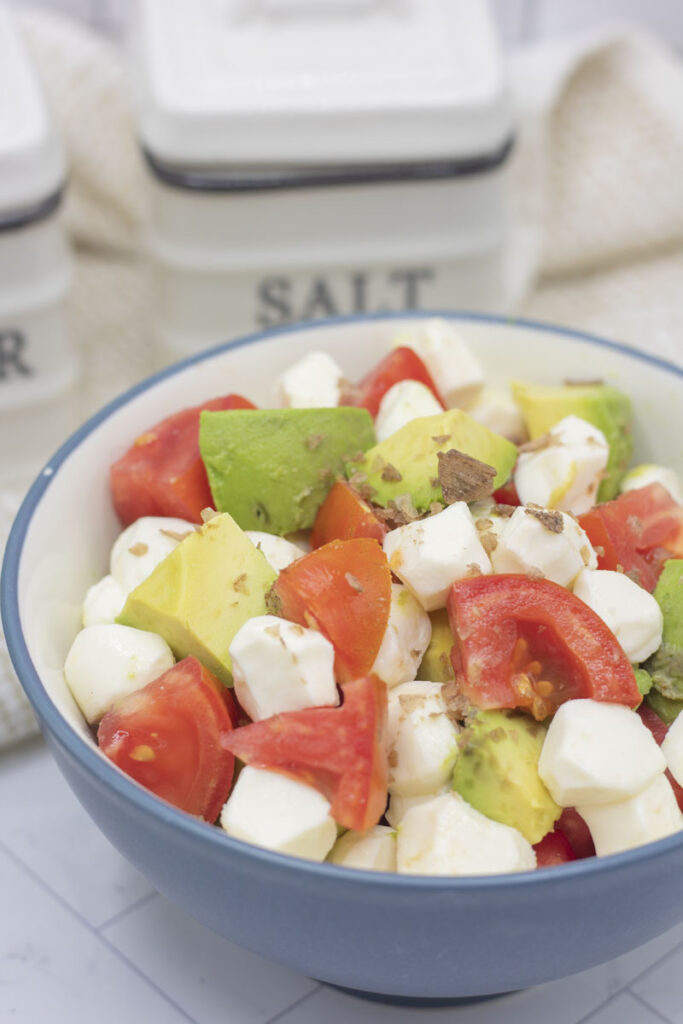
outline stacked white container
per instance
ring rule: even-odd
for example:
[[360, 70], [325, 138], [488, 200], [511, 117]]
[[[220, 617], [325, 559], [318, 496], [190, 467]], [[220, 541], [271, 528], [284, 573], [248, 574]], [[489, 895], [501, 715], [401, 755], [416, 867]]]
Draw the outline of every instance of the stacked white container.
[[150, 254], [155, 271], [157, 329], [164, 361], [250, 330], [301, 320], [385, 309], [434, 308], [504, 309], [505, 164], [513, 134], [501, 53], [486, 0], [212, 0], [198, 6], [189, 0], [141, 0], [133, 53], [140, 136], [147, 159], [151, 200]]
[[70, 259], [58, 212], [65, 176], [64, 159], [22, 38], [9, 8], [0, 4], [0, 435], [0, 485], [20, 485], [28, 482], [54, 447], [75, 426], [74, 390], [78, 374], [77, 359], [68, 337], [65, 302], [71, 279]]

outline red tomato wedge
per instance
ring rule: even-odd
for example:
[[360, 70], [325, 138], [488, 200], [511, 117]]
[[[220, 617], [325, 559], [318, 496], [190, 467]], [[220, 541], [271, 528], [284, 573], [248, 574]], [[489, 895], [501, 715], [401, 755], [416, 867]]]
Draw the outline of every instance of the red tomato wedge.
[[[648, 705], [642, 704], [638, 710], [638, 712], [643, 722], [650, 730], [657, 743], [661, 745], [668, 731], [669, 727]], [[672, 787], [675, 796], [680, 810], [683, 812], [683, 788], [676, 780], [668, 768], [665, 774]]]
[[377, 518], [369, 504], [345, 481], [337, 481], [332, 487], [319, 509], [311, 532], [311, 545], [315, 549], [335, 539], [350, 539], [362, 537], [373, 538], [381, 544], [388, 528]]
[[542, 840], [533, 847], [536, 854], [537, 864], [539, 868], [559, 865], [577, 859], [570, 842], [566, 835], [556, 827], [553, 831], [548, 833]]
[[510, 479], [501, 487], [494, 491], [492, 497], [497, 504], [513, 506], [518, 506], [521, 504], [513, 479]]
[[391, 600], [391, 573], [386, 556], [377, 541], [369, 538], [358, 538], [346, 540], [335, 540], [302, 557], [281, 571], [269, 594], [268, 605], [274, 613], [296, 623], [318, 629], [335, 647], [335, 671], [339, 681], [345, 682], [368, 674], [373, 665], [387, 627]]
[[683, 510], [662, 485], [655, 483], [646, 487], [624, 493], [612, 501], [596, 506], [578, 519], [598, 554], [598, 568], [614, 570], [619, 566], [649, 592], [654, 589], [663, 564], [668, 557], [683, 557]]
[[583, 859], [587, 857], [595, 856], [596, 851], [590, 831], [585, 821], [574, 808], [563, 808], [562, 813], [556, 823], [556, 831], [560, 831], [567, 839], [577, 859]]
[[105, 754], [127, 774], [153, 793], [186, 812], [214, 822], [229, 794], [234, 770], [234, 757], [222, 742], [232, 729], [238, 713], [233, 698], [194, 657], [186, 657], [148, 685], [117, 702], [102, 718], [98, 731], [98, 744]]
[[278, 771], [315, 788], [331, 802], [331, 815], [344, 827], [362, 831], [377, 824], [386, 808], [388, 765], [386, 737], [387, 705], [386, 686], [376, 675], [368, 675], [342, 685], [343, 702], [340, 707], [317, 707], [294, 712], [285, 712], [240, 728], [224, 736], [223, 743], [234, 755], [247, 764], [259, 768]]
[[632, 666], [612, 632], [593, 610], [569, 591], [550, 581], [513, 573], [464, 579], [452, 585], [447, 604], [450, 622], [456, 640], [451, 656], [460, 691], [478, 708], [526, 708], [538, 720], [544, 719], [567, 699], [584, 697], [636, 707], [641, 701]]
[[352, 404], [365, 407], [375, 419], [377, 415], [382, 398], [393, 385], [404, 380], [415, 380], [427, 386], [444, 408], [444, 403], [424, 362], [410, 347], [398, 347], [393, 350], [363, 378], [358, 386], [358, 392]]
[[173, 516], [200, 523], [202, 510], [213, 503], [205, 468], [199, 452], [199, 418], [201, 410], [254, 409], [254, 404], [239, 395], [231, 394], [179, 412], [163, 420], [138, 437], [126, 453], [111, 466], [110, 483], [115, 510], [122, 524], [126, 526], [142, 516]]

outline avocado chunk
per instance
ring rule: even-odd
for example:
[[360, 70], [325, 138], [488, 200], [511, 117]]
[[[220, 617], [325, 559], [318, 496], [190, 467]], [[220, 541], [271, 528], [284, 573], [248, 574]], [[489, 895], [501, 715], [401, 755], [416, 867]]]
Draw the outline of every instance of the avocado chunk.
[[663, 697], [675, 701], [683, 700], [683, 559], [669, 559], [665, 563], [653, 593], [661, 609], [663, 617], [662, 643], [659, 648], [644, 664], [644, 668], [651, 675], [653, 688]]
[[178, 660], [192, 654], [227, 686], [232, 686], [231, 660], [228, 649], [235, 635], [246, 619], [266, 613], [265, 595], [277, 576], [260, 550], [256, 548], [230, 516], [224, 514], [216, 516], [183, 539], [171, 553], [129, 595], [117, 621], [122, 624], [159, 633], [166, 641]]
[[432, 416], [416, 418], [365, 452], [364, 458], [346, 466], [347, 476], [354, 481], [361, 479], [372, 502], [385, 507], [392, 501], [407, 494], [411, 497], [415, 510], [426, 512], [432, 503], [444, 500], [439, 474], [438, 454], [456, 450], [496, 470], [496, 474], [492, 481], [491, 489], [499, 487], [508, 479], [516, 460], [517, 450], [513, 443], [477, 422], [460, 409], [452, 409]]
[[418, 670], [416, 678], [420, 680], [443, 683], [454, 679], [455, 675], [450, 656], [451, 650], [455, 642], [449, 621], [447, 610], [443, 608], [429, 613], [432, 626], [431, 640], [424, 654]]
[[651, 689], [646, 696], [644, 702], [668, 725], [672, 724], [683, 710], [683, 699], [677, 700], [670, 699], [661, 695], [657, 690]]
[[550, 831], [562, 810], [553, 800], [538, 774], [538, 762], [546, 733], [546, 727], [521, 711], [488, 710], [478, 712], [469, 725], [469, 740], [456, 761], [453, 778], [453, 788], [476, 809], [491, 819], [518, 829], [532, 845], [538, 842]]
[[350, 407], [339, 408], [205, 411], [200, 416], [199, 444], [216, 509], [220, 512], [228, 512], [244, 530], [257, 530], [281, 535], [312, 527], [318, 509], [346, 462], [371, 446], [375, 440], [372, 418], [366, 409]]
[[631, 431], [631, 401], [626, 394], [614, 387], [601, 383], [568, 384], [561, 386], [546, 386], [514, 381], [511, 385], [512, 393], [522, 412], [531, 440], [539, 438], [565, 417], [572, 414], [585, 420], [602, 431], [609, 445], [609, 456], [605, 474], [598, 491], [598, 502], [610, 500], [617, 495], [620, 482], [629, 464], [633, 450], [633, 441]]
[[639, 693], [643, 696], [647, 695], [652, 690], [653, 682], [651, 675], [644, 669], [640, 667], [634, 666], [634, 673]]

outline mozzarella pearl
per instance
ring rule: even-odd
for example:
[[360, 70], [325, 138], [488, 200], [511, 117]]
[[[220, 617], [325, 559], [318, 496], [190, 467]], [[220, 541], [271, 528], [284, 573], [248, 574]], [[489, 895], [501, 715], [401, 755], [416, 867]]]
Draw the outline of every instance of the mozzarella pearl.
[[450, 586], [457, 580], [473, 574], [491, 572], [491, 563], [483, 547], [467, 504], [463, 502], [456, 502], [437, 514], [399, 527], [385, 535], [383, 547], [392, 570], [409, 588], [426, 611], [431, 611], [444, 606]]
[[487, 818], [474, 809], [456, 793], [450, 792], [412, 807], [405, 814], [398, 831], [397, 846], [397, 868], [400, 873], [459, 876], [516, 872], [536, 869], [535, 851], [518, 830]]
[[371, 671], [377, 675], [390, 687], [415, 679], [418, 669], [431, 638], [431, 620], [415, 597], [404, 585], [391, 583], [391, 599], [388, 624]]
[[422, 804], [431, 800], [436, 796], [450, 792], [450, 786], [444, 786], [431, 793], [415, 796], [403, 796], [395, 792], [389, 794], [389, 799], [387, 808], [385, 812], [385, 817], [390, 826], [394, 829], [398, 829], [403, 819], [410, 808]]
[[89, 625], [76, 636], [65, 661], [64, 674], [66, 682], [76, 702], [89, 723], [96, 723], [115, 701], [143, 687], [167, 671], [174, 663], [174, 657], [167, 643], [157, 634], [114, 623]]
[[594, 504], [609, 456], [609, 446], [603, 433], [591, 424], [575, 416], [567, 416], [549, 430], [549, 444], [534, 451], [521, 452], [514, 473], [514, 482], [522, 504], [534, 503], [544, 507], [558, 509], [579, 515], [589, 510]]
[[334, 844], [337, 834], [336, 824], [330, 814], [330, 803], [312, 787], [275, 772], [245, 766], [240, 773], [231, 795], [221, 811], [220, 825], [228, 835], [268, 849], [317, 861], [323, 861]]
[[604, 856], [633, 848], [665, 837], [683, 829], [683, 819], [671, 786], [666, 776], [660, 774], [643, 790], [631, 798], [608, 804], [586, 806], [580, 805], [576, 808], [588, 825], [598, 856]]
[[455, 407], [468, 408], [476, 399], [484, 383], [484, 372], [480, 363], [457, 330], [444, 319], [432, 319], [423, 326], [406, 329], [394, 339], [393, 345], [411, 347], [424, 362], [440, 394], [448, 408]]
[[363, 832], [350, 830], [337, 840], [328, 858], [332, 862], [346, 867], [369, 870], [396, 871], [396, 831], [386, 826], [378, 825]]
[[285, 407], [300, 408], [314, 408], [335, 407], [339, 404], [343, 375], [340, 368], [331, 356], [321, 350], [309, 353], [293, 364], [281, 377], [277, 386], [279, 402]]
[[542, 522], [543, 510], [539, 510], [541, 518], [536, 515], [534, 509], [519, 507], [504, 523], [497, 537], [497, 543], [490, 557], [495, 573], [519, 573], [540, 572], [544, 577], [565, 587], [570, 586], [581, 571], [587, 566], [597, 567], [597, 557], [585, 532], [572, 517], [561, 512], [561, 530], [555, 533]]
[[302, 548], [282, 537], [260, 531], [245, 531], [246, 535], [258, 549], [262, 552], [273, 569], [278, 573], [291, 564], [306, 553]]
[[665, 758], [650, 731], [635, 712], [624, 706], [585, 699], [572, 699], [560, 706], [549, 726], [539, 759], [538, 772], [556, 803], [563, 807], [574, 806], [583, 808], [628, 799], [643, 791], [666, 767]]
[[340, 702], [334, 676], [334, 649], [331, 643], [319, 632], [271, 615], [255, 616], [246, 621], [236, 634], [229, 648], [232, 665], [235, 694], [240, 704], [252, 720], [257, 721], [278, 713], [322, 705], [335, 706]]
[[196, 529], [196, 524], [177, 518], [167, 517], [143, 517], [137, 520], [121, 533], [113, 545], [110, 557], [110, 572], [127, 594], [140, 584], [167, 555], [171, 553], [182, 539]]
[[391, 386], [382, 398], [375, 421], [375, 431], [378, 443], [382, 441], [409, 422], [417, 418], [434, 415], [442, 412], [443, 408], [430, 389], [421, 382], [413, 380], [403, 380]]
[[642, 662], [657, 650], [662, 641], [663, 617], [659, 604], [654, 597], [623, 573], [605, 570], [587, 569], [579, 574], [574, 585], [573, 592], [599, 615], [613, 633], [631, 662], [635, 664]]
[[417, 796], [435, 793], [449, 782], [458, 752], [458, 728], [452, 721], [442, 694], [442, 683], [415, 681], [399, 685], [389, 692], [387, 737], [389, 753], [389, 792], [404, 796]]
[[683, 480], [679, 474], [670, 468], [654, 464], [643, 464], [632, 468], [621, 480], [620, 489], [622, 493], [642, 488], [654, 483], [659, 483], [666, 489], [677, 504], [683, 505]]
[[126, 599], [126, 592], [119, 582], [109, 574], [90, 587], [85, 596], [82, 613], [83, 626], [88, 626], [107, 623], [113, 623], [122, 609]]

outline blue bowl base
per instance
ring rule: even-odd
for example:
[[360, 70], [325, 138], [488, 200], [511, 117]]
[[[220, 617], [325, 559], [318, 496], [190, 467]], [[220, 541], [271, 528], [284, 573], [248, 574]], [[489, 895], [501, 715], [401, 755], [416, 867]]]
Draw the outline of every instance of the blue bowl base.
[[420, 1008], [424, 1009], [463, 1006], [491, 1000], [503, 998], [512, 994], [512, 991], [479, 996], [457, 997], [415, 997], [385, 994], [350, 988], [325, 982], [325, 986], [347, 995], [364, 1000], [383, 1004], [409, 1008]]

